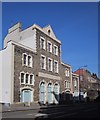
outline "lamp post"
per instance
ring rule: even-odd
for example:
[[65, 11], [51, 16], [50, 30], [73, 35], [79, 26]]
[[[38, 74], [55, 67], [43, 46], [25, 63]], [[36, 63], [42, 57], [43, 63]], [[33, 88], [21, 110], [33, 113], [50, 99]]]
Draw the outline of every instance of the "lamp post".
[[[86, 65], [79, 67], [79, 99], [81, 102], [82, 98], [82, 91], [81, 84], [80, 83], [81, 81], [80, 76], [81, 78], [80, 73], [80, 69], [84, 67], [87, 67], [87, 65]], [[82, 79], [83, 79], [83, 78], [82, 77]]]

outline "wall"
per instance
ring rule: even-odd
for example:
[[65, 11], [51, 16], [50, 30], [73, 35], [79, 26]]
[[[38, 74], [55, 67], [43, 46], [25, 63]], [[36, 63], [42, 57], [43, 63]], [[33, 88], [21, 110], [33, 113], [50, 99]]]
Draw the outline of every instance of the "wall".
[[2, 71], [2, 76], [0, 74], [0, 77], [3, 77], [1, 78], [0, 79], [2, 80], [2, 99], [0, 99], [0, 102], [7, 103], [11, 103], [12, 101], [12, 76], [11, 78], [12, 74], [12, 72], [11, 74], [13, 65], [11, 62], [12, 58], [12, 54], [11, 56], [12, 52], [11, 54], [12, 48], [11, 42], [9, 42], [7, 48], [3, 50], [2, 51], [1, 55], [2, 53], [2, 57], [0, 54], [0, 60], [2, 60], [2, 66], [0, 66], [0, 70]]
[[[65, 91], [70, 90], [68, 91], [72, 92], [72, 88], [71, 87], [72, 87], [71, 83], [72, 85], [71, 76], [71, 68], [63, 64], [60, 65], [60, 69], [61, 83], [61, 91]], [[68, 80], [70, 82], [70, 88], [65, 88], [65, 80]], [[66, 68], [69, 69], [69, 73], [70, 71], [69, 76], [68, 78], [65, 74], [65, 72]]]
[[[14, 53], [14, 102], [20, 102], [20, 91], [21, 93], [20, 89], [21, 87], [21, 89], [26, 87], [28, 90], [28, 88], [32, 88], [33, 91], [34, 89], [34, 86], [32, 85], [24, 85], [26, 84], [21, 85], [20, 82], [20, 72], [26, 72], [24, 73], [34, 74], [34, 79], [37, 79], [35, 78], [36, 74], [36, 71], [35, 70], [36, 66], [34, 66], [38, 64], [35, 63], [36, 59], [35, 61], [35, 56], [34, 52], [29, 50], [16, 45], [15, 44]], [[25, 53], [28, 55], [31, 55], [32, 57], [33, 63], [32, 67], [23, 66], [22, 63], [22, 54]], [[33, 92], [33, 99], [34, 97], [34, 91]]]
[[33, 31], [31, 26], [30, 28], [28, 28], [25, 30], [21, 32], [20, 39], [19, 43], [20, 43], [28, 47], [33, 49], [35, 53], [36, 51], [36, 30], [34, 29]]
[[2, 100], [2, 51], [0, 51], [0, 104]]

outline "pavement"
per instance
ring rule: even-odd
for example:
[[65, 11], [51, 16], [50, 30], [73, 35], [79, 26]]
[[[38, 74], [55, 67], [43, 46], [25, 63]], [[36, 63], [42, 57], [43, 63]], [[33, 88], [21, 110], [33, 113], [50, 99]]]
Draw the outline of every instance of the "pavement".
[[21, 111], [25, 111], [29, 110], [40, 109], [40, 105], [38, 103], [34, 103], [34, 104], [27, 105], [21, 104], [15, 104], [8, 106], [10, 105], [2, 105], [2, 109], [0, 111], [2, 113], [8, 112]]
[[[31, 103], [30, 105], [26, 104], [27, 105], [23, 104], [14, 104], [9, 106], [8, 104], [4, 105], [6, 104], [2, 105], [2, 110], [1, 108], [0, 113], [11, 112], [22, 111], [33, 110], [40, 109], [44, 109], [58, 107], [59, 107], [63, 106], [61, 107], [66, 106], [70, 106], [68, 105], [44, 105], [40, 106], [40, 104], [36, 103]], [[42, 110], [40, 110], [40, 111], [41, 111]]]

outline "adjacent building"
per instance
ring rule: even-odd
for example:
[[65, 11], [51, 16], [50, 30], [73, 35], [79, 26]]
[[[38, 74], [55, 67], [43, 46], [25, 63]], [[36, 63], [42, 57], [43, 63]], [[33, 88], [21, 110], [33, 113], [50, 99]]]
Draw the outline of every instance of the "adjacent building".
[[96, 99], [96, 98], [98, 95], [98, 91], [100, 91], [100, 81], [98, 77], [96, 76], [95, 76], [94, 72], [92, 75], [91, 72], [86, 69], [82, 68], [77, 70], [73, 73], [75, 73], [79, 75], [79, 87], [80, 95], [83, 96], [83, 99], [87, 97], [91, 98], [89, 99], [92, 100]]
[[79, 75], [78, 75], [74, 73], [72, 73], [72, 85], [73, 97], [74, 101], [79, 101], [79, 93], [80, 95], [79, 90]]

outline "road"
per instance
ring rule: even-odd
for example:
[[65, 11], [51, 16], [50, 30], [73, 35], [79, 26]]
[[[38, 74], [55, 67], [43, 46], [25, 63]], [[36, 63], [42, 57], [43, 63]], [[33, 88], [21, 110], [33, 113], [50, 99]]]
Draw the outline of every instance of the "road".
[[98, 118], [99, 116], [99, 108], [100, 104], [96, 103], [84, 103], [78, 104], [78, 103], [76, 104], [58, 107], [53, 107], [55, 108], [51, 107], [43, 108], [43, 107], [39, 110], [35, 110], [21, 111], [11, 112], [3, 113], [3, 118], [32, 118], [36, 120], [37, 119], [45, 118], [56, 119], [61, 118], [59, 119], [64, 118]]

